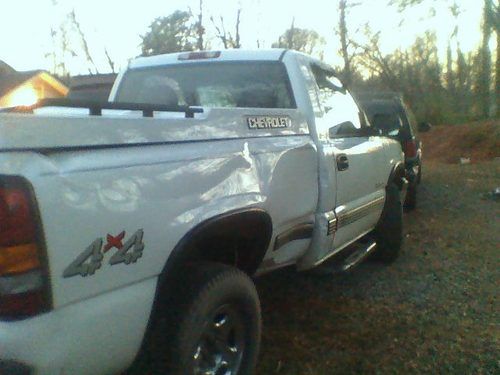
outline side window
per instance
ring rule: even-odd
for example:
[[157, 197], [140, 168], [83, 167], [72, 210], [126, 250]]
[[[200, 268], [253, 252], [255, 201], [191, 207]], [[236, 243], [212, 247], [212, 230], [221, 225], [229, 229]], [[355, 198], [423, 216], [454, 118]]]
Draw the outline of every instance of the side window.
[[373, 124], [374, 128], [380, 130], [383, 135], [391, 136], [395, 137], [399, 135], [401, 130], [403, 126], [403, 122], [401, 118], [397, 113], [393, 112], [388, 112], [384, 113], [376, 113], [373, 117]]
[[361, 127], [361, 113], [357, 105], [349, 92], [342, 88], [341, 82], [331, 72], [315, 66], [313, 68], [315, 79], [319, 89], [319, 99], [323, 114], [321, 123], [323, 127], [327, 127], [329, 138], [340, 137], [357, 136]]

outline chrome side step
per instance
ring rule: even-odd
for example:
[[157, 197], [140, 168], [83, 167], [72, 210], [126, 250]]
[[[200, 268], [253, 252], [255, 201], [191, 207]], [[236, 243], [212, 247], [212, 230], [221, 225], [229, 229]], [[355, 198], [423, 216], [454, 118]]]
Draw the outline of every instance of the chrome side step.
[[345, 272], [351, 269], [362, 262], [375, 250], [377, 242], [373, 241], [367, 244], [366, 244], [355, 251], [344, 260], [341, 266], [341, 272]]
[[364, 261], [376, 248], [376, 242], [370, 239], [366, 242], [358, 242], [348, 247], [334, 256], [329, 260], [322, 264], [312, 271], [314, 273], [327, 275], [347, 272]]

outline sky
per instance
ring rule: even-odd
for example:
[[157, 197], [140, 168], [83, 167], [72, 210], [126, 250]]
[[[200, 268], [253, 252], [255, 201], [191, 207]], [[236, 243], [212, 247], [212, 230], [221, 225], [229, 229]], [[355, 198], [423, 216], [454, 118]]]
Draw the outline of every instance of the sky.
[[[53, 71], [53, 51], [60, 51], [60, 46], [54, 46], [50, 30], [59, 30], [69, 12], [74, 9], [78, 20], [86, 36], [91, 54], [99, 71], [103, 73], [111, 71], [104, 52], [105, 48], [118, 69], [125, 67], [129, 59], [140, 54], [140, 35], [146, 34], [149, 24], [157, 17], [166, 16], [177, 9], [198, 12], [199, 0], [145, 0], [130, 2], [118, 0], [0, 0], [0, 58], [18, 70], [46, 69]], [[334, 29], [338, 22], [338, 0], [309, 0], [305, 1], [281, 0], [242, 0], [238, 1], [204, 0], [204, 21], [209, 37], [213, 35], [210, 19], [211, 14], [215, 17], [224, 16], [228, 30], [233, 28], [237, 9], [241, 6], [241, 32], [243, 48], [257, 48], [257, 39], [261, 46], [268, 48], [290, 25], [293, 19], [296, 27], [314, 29], [326, 40], [324, 60], [334, 65], [340, 65], [338, 38]], [[382, 48], [386, 54], [399, 47], [407, 47], [412, 44], [416, 36], [428, 30], [437, 30], [438, 44], [443, 57], [455, 24], [445, 0], [425, 0], [423, 4], [401, 14], [393, 7], [387, 6], [388, 0], [357, 0], [361, 5], [351, 9], [348, 17], [348, 25], [356, 40], [363, 40], [363, 35], [355, 31], [369, 20], [372, 30], [381, 32]], [[458, 19], [459, 31], [457, 39], [465, 52], [475, 49], [480, 42], [481, 0], [456, 0], [462, 11]], [[74, 33], [69, 39], [69, 43], [77, 51], [78, 57], [65, 56], [66, 66], [72, 75], [88, 73], [88, 64], [83, 56], [78, 37]], [[436, 16], [429, 17], [428, 4], [433, 4], [436, 9]], [[214, 49], [221, 47], [215, 39], [211, 44]]]

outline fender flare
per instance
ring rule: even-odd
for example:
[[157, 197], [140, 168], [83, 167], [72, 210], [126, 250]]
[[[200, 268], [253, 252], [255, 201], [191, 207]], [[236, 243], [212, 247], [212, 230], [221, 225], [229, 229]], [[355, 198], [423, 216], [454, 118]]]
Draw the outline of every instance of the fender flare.
[[405, 166], [403, 161], [399, 161], [394, 164], [392, 168], [387, 182], [387, 186], [392, 183], [394, 183], [398, 186], [399, 190], [403, 189], [406, 183], [406, 171]]
[[257, 269], [265, 254], [270, 244], [273, 231], [272, 220], [269, 214], [264, 209], [253, 207], [248, 207], [229, 211], [206, 219], [189, 230], [176, 245], [168, 258], [159, 278], [159, 284], [170, 274], [172, 274], [176, 267], [183, 264], [191, 259], [195, 259], [201, 255], [198, 248], [193, 247], [194, 243], [199, 239], [203, 238], [205, 234], [216, 228], [228, 228], [228, 231], [232, 228], [240, 226], [244, 229], [246, 223], [257, 223], [259, 226], [259, 236], [253, 237], [255, 240], [255, 247], [259, 247], [261, 254], [255, 259], [255, 263], [245, 271], [251, 274]]

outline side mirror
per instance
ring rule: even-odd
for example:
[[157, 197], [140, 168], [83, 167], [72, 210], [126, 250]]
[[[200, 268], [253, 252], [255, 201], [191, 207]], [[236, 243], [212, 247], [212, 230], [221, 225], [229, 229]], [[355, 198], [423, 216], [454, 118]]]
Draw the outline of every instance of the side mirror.
[[365, 126], [361, 128], [360, 135], [364, 137], [377, 136], [378, 136], [382, 135], [382, 131], [372, 126]]
[[334, 126], [329, 129], [329, 136], [330, 138], [341, 137], [346, 137], [353, 136], [357, 135], [359, 130], [357, 129], [351, 121], [346, 121]]
[[330, 88], [334, 91], [340, 92], [345, 94], [346, 90], [344, 85], [343, 84], [337, 77], [331, 76], [328, 81], [329, 81], [331, 87]]
[[418, 131], [421, 132], [427, 132], [431, 130], [432, 126], [429, 122], [420, 122], [418, 125]]

